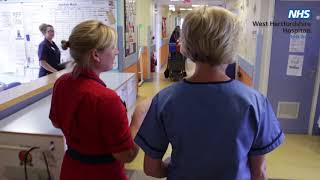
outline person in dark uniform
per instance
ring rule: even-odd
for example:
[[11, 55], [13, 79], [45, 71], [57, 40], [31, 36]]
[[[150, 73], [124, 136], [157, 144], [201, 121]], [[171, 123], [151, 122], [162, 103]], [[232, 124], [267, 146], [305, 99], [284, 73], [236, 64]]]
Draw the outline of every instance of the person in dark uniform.
[[46, 24], [40, 24], [39, 29], [44, 36], [45, 38], [39, 45], [38, 51], [38, 55], [40, 63], [40, 66], [39, 77], [42, 77], [52, 73], [60, 70], [63, 69], [60, 65], [60, 58], [61, 54], [59, 49], [53, 40], [54, 36], [54, 29], [52, 25]]
[[[170, 55], [169, 55], [167, 63], [167, 67], [164, 73], [165, 78], [169, 78], [170, 75], [173, 71], [179, 74], [181, 71], [184, 78], [185, 76], [186, 78], [187, 74], [185, 70], [185, 65], [186, 57], [183, 56], [180, 51], [180, 45], [179, 41], [180, 35], [180, 26], [176, 26], [170, 37], [169, 42], [169, 51]], [[175, 61], [173, 64], [172, 60], [179, 60], [177, 61], [179, 62]], [[178, 76], [179, 77], [181, 75], [178, 75]]]

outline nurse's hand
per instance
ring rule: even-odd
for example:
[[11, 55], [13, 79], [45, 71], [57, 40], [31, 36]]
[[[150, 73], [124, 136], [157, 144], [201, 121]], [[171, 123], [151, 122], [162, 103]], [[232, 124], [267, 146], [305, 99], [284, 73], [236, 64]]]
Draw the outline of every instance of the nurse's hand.
[[134, 112], [132, 116], [132, 120], [130, 125], [131, 133], [132, 131], [132, 135], [133, 139], [136, 135], [147, 113], [150, 107], [152, 100], [152, 98], [148, 98], [137, 104]]

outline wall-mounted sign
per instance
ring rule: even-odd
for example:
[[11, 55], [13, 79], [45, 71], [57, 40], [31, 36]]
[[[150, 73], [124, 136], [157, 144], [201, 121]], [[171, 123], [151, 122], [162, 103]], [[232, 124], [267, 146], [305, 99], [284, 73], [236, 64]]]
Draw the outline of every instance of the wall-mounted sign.
[[287, 70], [286, 74], [289, 76], [302, 76], [303, 61], [304, 57], [305, 56], [297, 55], [289, 55], [288, 61]]
[[296, 52], [303, 53], [305, 50], [306, 34], [307, 33], [292, 33], [291, 32], [290, 37], [289, 52]]
[[125, 56], [128, 56], [132, 54], [135, 54], [137, 50], [137, 42], [135, 25], [136, 9], [136, 1], [134, 0], [125, 0], [124, 3], [124, 16], [125, 42]]

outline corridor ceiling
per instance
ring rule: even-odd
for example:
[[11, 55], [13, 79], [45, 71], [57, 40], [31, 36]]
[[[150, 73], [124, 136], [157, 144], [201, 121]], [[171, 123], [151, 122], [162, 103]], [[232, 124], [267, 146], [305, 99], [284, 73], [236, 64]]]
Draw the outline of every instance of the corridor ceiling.
[[186, 0], [191, 2], [189, 4], [187, 1], [187, 3], [182, 0], [176, 1], [178, 0], [171, 1], [173, 0], [155, 0], [156, 3], [164, 5], [168, 5], [170, 4], [179, 6], [183, 6], [183, 7], [187, 6], [191, 6], [192, 4], [195, 5], [212, 5], [210, 6], [216, 5], [220, 5], [224, 4], [225, 0]]

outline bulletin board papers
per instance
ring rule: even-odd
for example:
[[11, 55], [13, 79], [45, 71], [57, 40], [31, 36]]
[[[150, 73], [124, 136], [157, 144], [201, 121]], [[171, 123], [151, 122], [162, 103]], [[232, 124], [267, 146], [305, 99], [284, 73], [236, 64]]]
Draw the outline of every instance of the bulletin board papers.
[[[61, 40], [67, 40], [73, 28], [79, 23], [86, 20], [98, 20], [116, 29], [117, 28], [116, 19], [116, 0], [45, 0], [28, 0], [1, 2], [0, 1], [0, 54], [1, 58], [0, 63], [0, 73], [11, 72], [23, 75], [23, 69], [31, 67], [35, 68], [39, 68], [38, 52], [38, 46], [44, 38], [39, 29], [39, 25], [43, 23], [51, 24], [55, 29], [55, 37], [53, 39], [59, 48]], [[64, 51], [61, 49], [61, 63], [70, 60], [69, 51]], [[115, 62], [113, 68], [118, 69], [118, 63]], [[115, 60], [118, 61], [117, 56]]]
[[[38, 27], [41, 23], [45, 23], [52, 24], [55, 29], [55, 36], [54, 40], [59, 47], [61, 40], [67, 40], [73, 28], [82, 21], [89, 20], [93, 19], [98, 20], [115, 28], [116, 26], [113, 18], [112, 23], [109, 21], [107, 13], [114, 13], [113, 7], [109, 7], [109, 2], [102, 0], [88, 1], [82, 0], [74, 1], [70, 0], [60, 1], [55, 1], [46, 2], [40, 3], [25, 3], [23, 8], [24, 10], [25, 21], [26, 27], [25, 25], [26, 32], [30, 37], [30, 48], [26, 50], [30, 50], [29, 55], [32, 63], [38, 64], [38, 60], [37, 53], [39, 43], [43, 40], [43, 37], [39, 31]], [[69, 61], [69, 51], [61, 51], [61, 56], [62, 62]]]
[[287, 70], [286, 74], [289, 76], [302, 76], [303, 61], [304, 57], [305, 56], [297, 55], [289, 55], [288, 61]]
[[0, 72], [5, 73], [11, 73], [18, 72], [18, 74], [23, 74], [26, 55], [24, 43], [24, 35], [23, 20], [22, 7], [19, 3], [18, 5], [9, 4], [5, 6], [0, 6], [0, 54], [1, 58], [0, 65]]
[[289, 52], [303, 53], [305, 48], [306, 34], [307, 33], [291, 33], [290, 36]]
[[125, 29], [125, 55], [126, 57], [130, 55], [135, 54], [137, 51], [137, 42], [135, 25], [136, 17], [136, 1], [134, 0], [124, 0], [124, 11], [125, 17], [124, 15]]

